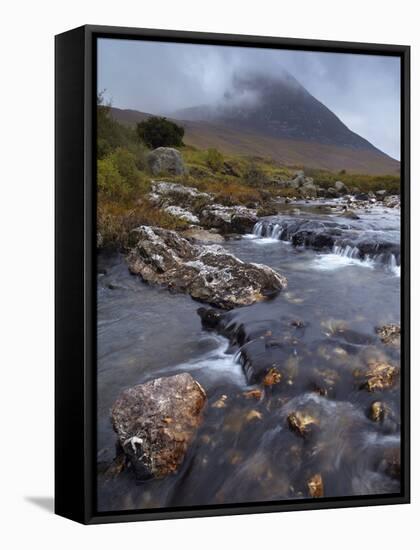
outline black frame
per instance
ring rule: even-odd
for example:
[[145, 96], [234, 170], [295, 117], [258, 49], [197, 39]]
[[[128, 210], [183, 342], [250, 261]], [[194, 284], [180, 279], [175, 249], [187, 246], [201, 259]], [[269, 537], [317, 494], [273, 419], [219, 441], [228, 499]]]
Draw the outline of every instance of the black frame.
[[[410, 50], [410, 46], [313, 40], [97, 26], [87, 25], [55, 36], [55, 140], [55, 354], [55, 513], [84, 524], [210, 516], [410, 503]], [[96, 207], [96, 38], [116, 38], [217, 45], [369, 54], [401, 57], [401, 266], [401, 319], [402, 323], [401, 368], [401, 457], [402, 465], [401, 494], [292, 500], [277, 502], [170, 508], [97, 513], [96, 505]]]

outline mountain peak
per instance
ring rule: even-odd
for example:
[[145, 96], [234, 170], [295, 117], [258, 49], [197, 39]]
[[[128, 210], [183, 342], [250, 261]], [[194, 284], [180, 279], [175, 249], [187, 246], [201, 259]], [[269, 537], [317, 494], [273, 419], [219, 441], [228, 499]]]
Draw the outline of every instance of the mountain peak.
[[284, 69], [275, 74], [271, 75], [257, 73], [235, 74], [230, 89], [226, 91], [222, 100], [213, 105], [205, 105], [179, 110], [174, 115], [177, 119], [212, 122], [232, 128], [248, 130], [272, 137], [291, 139], [364, 150], [377, 150], [370, 142], [350, 130], [331, 110], [318, 100], [293, 76]]

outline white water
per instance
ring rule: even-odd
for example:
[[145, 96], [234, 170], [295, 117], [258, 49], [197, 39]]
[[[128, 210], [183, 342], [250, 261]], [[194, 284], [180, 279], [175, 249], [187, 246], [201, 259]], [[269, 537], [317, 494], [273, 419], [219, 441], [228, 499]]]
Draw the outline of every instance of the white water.
[[[350, 266], [356, 266], [371, 269], [378, 267], [384, 267], [385, 271], [395, 276], [400, 277], [400, 267], [394, 254], [386, 255], [381, 254], [361, 257], [358, 247], [349, 245], [341, 246], [338, 242], [329, 253], [322, 253], [317, 255], [313, 262], [313, 267], [318, 270], [325, 271], [340, 269]], [[246, 235], [243, 237], [253, 241], [257, 244], [264, 245], [279, 242], [291, 245], [290, 241], [281, 240], [281, 235], [283, 228], [281, 223], [266, 224], [263, 220], [255, 224], [252, 234]]]
[[[171, 372], [176, 371], [182, 372], [202, 370], [205, 377], [213, 382], [227, 381], [236, 385], [241, 388], [247, 387], [247, 383], [243, 369], [239, 361], [239, 353], [235, 354], [227, 353], [227, 343], [226, 338], [218, 335], [211, 335], [218, 347], [203, 355], [186, 362], [181, 363], [171, 367]], [[161, 369], [158, 375], [168, 375], [167, 369]]]

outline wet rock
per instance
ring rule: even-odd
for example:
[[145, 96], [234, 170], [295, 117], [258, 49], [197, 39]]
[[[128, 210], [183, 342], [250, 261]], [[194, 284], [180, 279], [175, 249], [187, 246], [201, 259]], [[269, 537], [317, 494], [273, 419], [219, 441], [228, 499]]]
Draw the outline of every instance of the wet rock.
[[289, 428], [300, 436], [304, 438], [310, 437], [313, 433], [319, 429], [319, 421], [318, 419], [303, 411], [297, 411], [289, 414], [287, 418]]
[[200, 223], [205, 227], [211, 227], [219, 229], [222, 233], [238, 233], [243, 234], [251, 232], [257, 220], [256, 211], [252, 209], [242, 206], [223, 206], [218, 204], [214, 204], [202, 210], [200, 214]]
[[393, 196], [386, 196], [383, 201], [383, 205], [389, 208], [399, 208], [401, 207], [400, 202], [400, 196], [396, 195], [391, 195]]
[[255, 420], [261, 420], [262, 418], [262, 413], [254, 409], [254, 410], [249, 411], [246, 416], [246, 421], [249, 422]]
[[400, 345], [400, 338], [401, 330], [400, 325], [396, 324], [387, 324], [382, 326], [376, 327], [376, 331], [380, 338], [383, 343], [387, 345], [398, 346]]
[[386, 417], [388, 415], [389, 411], [388, 407], [383, 402], [379, 401], [376, 401], [371, 404], [369, 411], [369, 417], [372, 421], [377, 422], [383, 422], [383, 421]]
[[268, 372], [264, 377], [263, 380], [263, 385], [266, 386], [272, 386], [280, 383], [282, 379], [282, 375], [277, 368], [273, 367]]
[[113, 405], [111, 413], [113, 427], [118, 436], [119, 442], [138, 479], [161, 478], [177, 471], [182, 463], [202, 418], [201, 414], [206, 400], [206, 395], [202, 387], [187, 372], [170, 377], [160, 378], [135, 386], [124, 391]]
[[370, 392], [374, 392], [386, 390], [391, 388], [395, 385], [399, 372], [398, 368], [386, 362], [372, 360], [368, 365], [368, 367], [364, 372], [356, 371], [355, 374], [356, 378], [362, 378], [361, 389], [365, 389]]
[[263, 396], [263, 391], [259, 389], [252, 389], [254, 390], [249, 390], [243, 393], [243, 395], [246, 399], [250, 399], [261, 400], [261, 399]]
[[228, 399], [228, 396], [224, 394], [220, 396], [220, 398], [215, 401], [211, 406], [212, 408], [216, 408], [221, 409], [219, 408], [224, 408], [227, 406], [226, 403]]
[[338, 372], [334, 370], [326, 368], [314, 368], [311, 375], [312, 381], [312, 385], [314, 389], [319, 395], [326, 396], [331, 396], [335, 394], [336, 386], [340, 378]]
[[323, 480], [321, 474], [315, 474], [308, 480], [307, 484], [308, 490], [310, 497], [315, 498], [320, 498], [324, 496], [324, 491]]
[[384, 472], [393, 479], [400, 480], [401, 474], [401, 451], [399, 447], [393, 447], [385, 450], [383, 459], [380, 465], [379, 464], [379, 469], [383, 469]]
[[160, 147], [150, 152], [147, 158], [148, 165], [153, 175], [157, 175], [163, 173], [167, 173], [175, 175], [182, 175], [186, 173], [186, 169], [181, 155], [178, 150], [168, 147]]
[[180, 236], [175, 232], [155, 227], [141, 226], [133, 231], [130, 240], [134, 244], [127, 257], [128, 266], [132, 273], [140, 276], [147, 282], [163, 285], [174, 291], [188, 293], [194, 299], [226, 309], [252, 304], [278, 292], [287, 285], [287, 280], [272, 269], [264, 265], [243, 262], [218, 245], [195, 245]]

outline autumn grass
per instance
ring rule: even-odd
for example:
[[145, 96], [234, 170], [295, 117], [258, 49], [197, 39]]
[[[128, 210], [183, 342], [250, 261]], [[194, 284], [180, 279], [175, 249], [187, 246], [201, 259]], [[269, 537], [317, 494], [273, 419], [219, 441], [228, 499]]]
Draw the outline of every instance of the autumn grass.
[[128, 247], [130, 239], [130, 232], [135, 228], [141, 225], [157, 226], [168, 229], [179, 230], [186, 228], [188, 224], [153, 205], [145, 197], [135, 200], [116, 201], [99, 195], [98, 199], [97, 218], [97, 228], [102, 238], [104, 247], [111, 248], [124, 249]]

